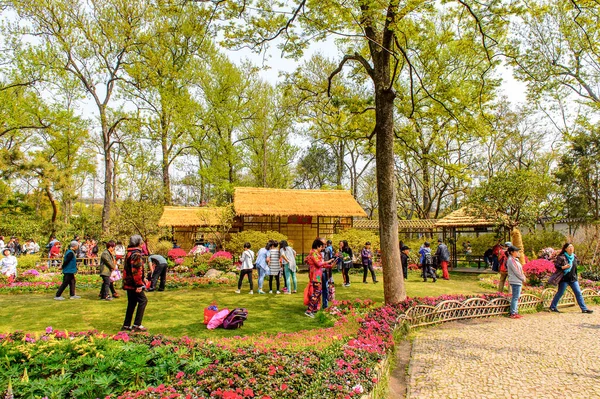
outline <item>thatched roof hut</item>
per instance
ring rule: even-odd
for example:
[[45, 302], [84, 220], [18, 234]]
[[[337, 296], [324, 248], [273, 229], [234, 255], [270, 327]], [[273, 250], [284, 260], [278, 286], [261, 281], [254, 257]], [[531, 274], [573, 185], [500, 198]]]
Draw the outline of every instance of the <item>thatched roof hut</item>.
[[174, 226], [183, 227], [197, 227], [216, 226], [222, 223], [220, 216], [223, 212], [224, 208], [214, 207], [194, 207], [172, 206], [165, 206], [161, 217], [158, 223], [159, 226], [166, 226], [170, 227]]
[[437, 221], [436, 226], [441, 228], [464, 227], [470, 227], [474, 228], [479, 227], [492, 227], [498, 225], [498, 219], [493, 216], [476, 216], [472, 213], [468, 211], [468, 209], [463, 207], [451, 213], [445, 217]]
[[348, 190], [312, 190], [278, 189], [243, 187], [236, 187], [234, 193], [234, 208], [236, 215], [242, 216], [246, 215], [261, 216], [287, 216], [291, 215], [310, 216], [351, 217], [356, 216], [367, 217], [366, 213], [354, 198]]

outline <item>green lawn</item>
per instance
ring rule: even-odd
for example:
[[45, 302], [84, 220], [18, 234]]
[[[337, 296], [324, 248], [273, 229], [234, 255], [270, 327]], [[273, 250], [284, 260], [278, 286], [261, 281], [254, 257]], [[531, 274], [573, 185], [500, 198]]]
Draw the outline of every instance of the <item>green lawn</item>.
[[[143, 324], [154, 334], [164, 334], [169, 336], [214, 337], [256, 334], [263, 332], [291, 332], [320, 327], [319, 321], [304, 316], [305, 307], [302, 298], [302, 293], [308, 279], [307, 274], [299, 274], [299, 294], [287, 295], [248, 295], [248, 285], [246, 280], [241, 294], [234, 294], [235, 287], [212, 288], [193, 290], [178, 290], [147, 293], [149, 300]], [[98, 290], [77, 291], [83, 298], [78, 300], [54, 301], [51, 295], [32, 294], [10, 295], [0, 295], [0, 334], [20, 329], [29, 332], [43, 332], [47, 326], [74, 331], [93, 329], [110, 334], [116, 333], [122, 324], [126, 306], [125, 292], [121, 292], [122, 297], [111, 302], [97, 300]], [[487, 292], [478, 283], [477, 275], [453, 274], [450, 281], [439, 280], [435, 284], [431, 282], [423, 283], [415, 271], [410, 273], [407, 283], [408, 296], [434, 296], [457, 293], [469, 294]], [[203, 310], [214, 300], [220, 308], [246, 307], [249, 312], [248, 319], [241, 330], [230, 330], [218, 329], [210, 332], [203, 324]], [[383, 303], [383, 284], [362, 284], [362, 275], [352, 275], [352, 287], [341, 287], [341, 275], [335, 274], [337, 300], [370, 298], [379, 303]]]

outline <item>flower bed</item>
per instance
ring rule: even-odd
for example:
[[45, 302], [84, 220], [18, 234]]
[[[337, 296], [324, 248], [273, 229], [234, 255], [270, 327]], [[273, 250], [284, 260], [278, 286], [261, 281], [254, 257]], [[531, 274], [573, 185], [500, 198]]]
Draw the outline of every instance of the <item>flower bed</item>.
[[[373, 301], [334, 301], [327, 316], [335, 319], [333, 327], [318, 330], [249, 338], [231, 338], [212, 341], [149, 335], [120, 333], [110, 336], [99, 334], [95, 331], [76, 333], [48, 329], [41, 335], [24, 334], [19, 332], [0, 336], [0, 358], [7, 359], [8, 372], [0, 374], [0, 394], [4, 393], [10, 381], [17, 397], [24, 396], [58, 398], [168, 398], [356, 398], [374, 389], [387, 356], [394, 344], [394, 335], [404, 313], [411, 307], [422, 305], [430, 306], [448, 300], [461, 300], [469, 297], [462, 295], [446, 295], [435, 298], [412, 298], [393, 306], [374, 307]], [[494, 294], [474, 297], [492, 299]]]

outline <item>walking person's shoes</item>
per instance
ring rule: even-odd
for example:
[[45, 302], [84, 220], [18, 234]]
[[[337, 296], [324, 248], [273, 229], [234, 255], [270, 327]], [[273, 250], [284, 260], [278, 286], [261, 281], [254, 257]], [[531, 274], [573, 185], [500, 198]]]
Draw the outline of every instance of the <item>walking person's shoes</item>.
[[549, 308], [550, 312], [561, 313], [557, 308]]
[[107, 297], [102, 300], [108, 301], [112, 301], [114, 299], [111, 297]]
[[54, 300], [61, 300], [59, 301], [65, 300], [65, 298], [61, 296], [56, 296], [58, 297], [54, 297]]
[[117, 293], [115, 293], [111, 296], [114, 298], [118, 298], [121, 296]]
[[308, 311], [307, 312], [306, 310], [305, 315], [311, 318], [314, 318], [315, 316], [314, 314]]
[[582, 313], [589, 314], [593, 313], [593, 310], [589, 309], [585, 309], [587, 310], [583, 310]]
[[509, 317], [512, 319], [518, 319], [522, 318], [522, 316], [518, 314], [511, 314]]
[[241, 292], [239, 289], [235, 291], [236, 294], [240, 294]]
[[121, 331], [131, 331], [132, 329], [132, 327], [130, 326], [124, 326], [126, 325], [122, 326]]
[[266, 293], [262, 290], [260, 290], [259, 289], [258, 294], [264, 294]]
[[271, 290], [270, 289], [269, 294], [272, 294], [274, 292]]
[[72, 295], [74, 296], [70, 296], [71, 301], [72, 300], [77, 299], [81, 299], [81, 297], [77, 295]]
[[281, 294], [281, 292], [280, 291], [276, 291], [276, 294]]
[[251, 295], [254, 294], [253, 290], [250, 290], [249, 294]]
[[148, 330], [143, 325], [137, 326], [134, 325], [132, 328], [132, 331], [135, 332], [147, 332]]

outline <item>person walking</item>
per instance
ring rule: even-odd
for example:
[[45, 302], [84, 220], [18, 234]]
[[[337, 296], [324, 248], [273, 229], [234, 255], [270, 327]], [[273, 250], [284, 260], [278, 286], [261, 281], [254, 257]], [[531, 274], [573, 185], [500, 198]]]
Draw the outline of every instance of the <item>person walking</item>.
[[[54, 300], [64, 300], [62, 294], [68, 285], [70, 292], [70, 299], [75, 300], [81, 297], [76, 295], [76, 282], [75, 275], [78, 271], [77, 267], [76, 252], [80, 244], [76, 241], [72, 241], [69, 246], [69, 249], [65, 252], [62, 264], [61, 266], [63, 275], [63, 281], [56, 294]], [[54, 246], [58, 244], [57, 242]]]
[[7, 247], [2, 249], [2, 253], [4, 257], [0, 261], [0, 273], [7, 277], [9, 283], [13, 283], [16, 279], [17, 275], [17, 269], [18, 263], [17, 259], [13, 254], [11, 249]]
[[404, 245], [401, 248], [401, 261], [403, 276], [404, 280], [407, 280], [408, 275], [408, 271], [409, 255], [410, 249], [408, 246]]
[[523, 272], [522, 266], [518, 258], [520, 248], [511, 245], [507, 250], [507, 259], [506, 263], [509, 283], [511, 287], [512, 296], [510, 306], [510, 318], [517, 319], [523, 317], [518, 314], [518, 301], [521, 293], [522, 285], [526, 280], [526, 278]]
[[273, 241], [269, 240], [265, 246], [258, 251], [256, 258], [256, 264], [258, 271], [258, 294], [266, 294], [263, 290], [263, 286], [265, 277], [269, 271], [267, 260]]
[[276, 294], [280, 294], [280, 276], [281, 268], [280, 257], [280, 253], [278, 249], [278, 242], [274, 241], [271, 246], [268, 256], [269, 278], [269, 293], [272, 294], [273, 292], [273, 277], [276, 281]]
[[297, 269], [296, 260], [296, 251], [290, 246], [286, 240], [282, 240], [280, 243], [280, 254], [282, 261], [284, 272], [284, 278], [286, 282], [288, 289], [287, 294], [296, 293], [297, 291], [297, 280], [296, 273]]
[[342, 264], [342, 271], [344, 279], [344, 287], [348, 287], [352, 284], [350, 282], [349, 271], [352, 267], [353, 263], [353, 253], [346, 240], [344, 240], [339, 243], [340, 252], [339, 250], [338, 256], [341, 260]]
[[251, 245], [248, 241], [244, 245], [244, 250], [240, 258], [241, 263], [241, 267], [240, 274], [238, 282], [238, 289], [234, 292], [241, 293], [241, 288], [244, 277], [247, 275], [249, 280], [250, 290], [249, 294], [253, 294], [253, 279], [252, 275], [253, 271], [254, 256], [254, 252], [250, 249]]
[[371, 249], [371, 242], [367, 241], [364, 247], [361, 251], [361, 262], [363, 266], [363, 283], [367, 284], [367, 275], [368, 271], [370, 271], [373, 283], [377, 283], [376, 275], [374, 270], [372, 261], [373, 255]]
[[[143, 241], [141, 235], [132, 235], [130, 239], [125, 259], [123, 273], [123, 287], [127, 292], [127, 296], [128, 302], [122, 330], [138, 332], [148, 331], [142, 324], [144, 313], [148, 301], [144, 291], [145, 287], [144, 276], [144, 262], [142, 256], [142, 247]], [[136, 312], [134, 324], [131, 324], [134, 312]]]
[[448, 266], [450, 259], [450, 253], [448, 248], [443, 242], [441, 238], [438, 238], [437, 243], [438, 241], [438, 246], [435, 254], [438, 264], [442, 269], [442, 278], [445, 280], [449, 280]]
[[570, 287], [574, 294], [582, 313], [593, 313], [593, 310], [587, 308], [585, 304], [584, 300], [578, 281], [577, 269], [579, 262], [578, 258], [574, 253], [574, 244], [566, 243], [557, 257], [555, 263], [556, 270], [563, 270], [563, 276], [559, 282], [558, 289], [550, 305], [550, 311], [560, 313], [558, 309], [558, 303], [564, 294], [567, 287]]
[[[147, 259], [154, 267], [150, 278], [151, 282], [150, 289], [149, 287], [148, 291], [152, 291], [156, 290], [161, 292], [165, 290], [167, 272], [168, 268], [167, 260], [162, 256], [158, 254], [153, 254]], [[160, 284], [157, 290], [156, 286], [160, 277]]]
[[426, 282], [428, 277], [432, 277], [434, 284], [437, 280], [437, 276], [433, 268], [433, 258], [431, 252], [430, 243], [426, 241], [419, 251], [420, 257], [420, 261], [423, 273], [423, 281]]
[[111, 240], [106, 243], [106, 249], [102, 253], [100, 259], [99, 275], [102, 279], [102, 284], [100, 292], [100, 299], [110, 301], [115, 297], [119, 297], [115, 290], [114, 285], [110, 280], [111, 273], [116, 269], [116, 263], [114, 254], [115, 250], [115, 242]]

